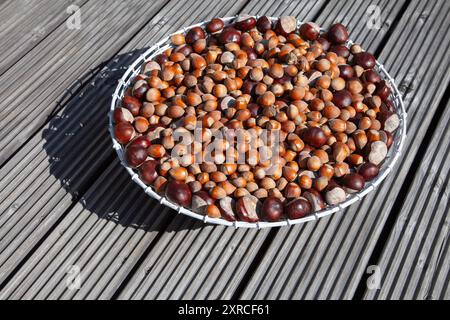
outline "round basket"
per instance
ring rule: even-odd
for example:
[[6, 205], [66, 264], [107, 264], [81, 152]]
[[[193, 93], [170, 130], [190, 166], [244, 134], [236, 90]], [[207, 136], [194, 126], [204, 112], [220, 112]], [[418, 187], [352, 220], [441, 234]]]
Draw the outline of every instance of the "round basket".
[[[262, 228], [288, 226], [304, 223], [310, 221], [316, 220], [322, 217], [330, 215], [343, 209], [360, 200], [369, 193], [377, 188], [377, 187], [387, 176], [393, 169], [401, 154], [406, 137], [406, 122], [407, 114], [399, 91], [393, 79], [378, 61], [376, 63], [376, 69], [392, 89], [391, 99], [395, 107], [395, 111], [400, 119], [400, 125], [394, 136], [394, 142], [388, 153], [386, 158], [381, 166], [379, 175], [372, 181], [366, 183], [364, 189], [359, 192], [347, 196], [346, 201], [332, 206], [328, 206], [324, 209], [303, 218], [294, 220], [286, 219], [276, 222], [267, 222], [263, 221], [254, 223], [250, 223], [242, 221], [236, 221], [232, 222], [219, 218], [212, 218], [202, 215], [180, 206], [170, 201], [166, 198], [155, 192], [153, 189], [142, 182], [137, 173], [130, 167], [129, 167], [124, 159], [124, 150], [122, 146], [115, 138], [113, 124], [113, 112], [115, 108], [119, 106], [126, 90], [135, 77], [141, 69], [142, 65], [171, 46], [170, 41], [170, 37], [174, 34], [186, 33], [189, 29], [199, 26], [203, 26], [209, 21], [206, 21], [181, 29], [165, 38], [150, 48], [131, 64], [122, 77], [114, 93], [113, 92], [109, 116], [109, 129], [114, 147], [122, 164], [130, 175], [133, 181], [143, 188], [146, 194], [160, 202], [161, 204], [176, 210], [179, 214], [183, 214], [208, 223], [229, 226], [237, 228]], [[226, 25], [233, 23], [237, 16], [222, 18]], [[353, 42], [349, 40], [346, 45], [351, 46]], [[269, 17], [273, 21], [279, 20], [277, 18]], [[303, 23], [298, 20], [298, 24]]]

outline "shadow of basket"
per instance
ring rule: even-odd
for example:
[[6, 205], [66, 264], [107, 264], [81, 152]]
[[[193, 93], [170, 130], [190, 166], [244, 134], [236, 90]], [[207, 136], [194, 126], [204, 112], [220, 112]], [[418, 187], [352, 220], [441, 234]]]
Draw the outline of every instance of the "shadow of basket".
[[[176, 216], [175, 212], [164, 207], [144, 193], [142, 189], [133, 182], [128, 174], [120, 164], [113, 149], [108, 127], [108, 114], [112, 95], [117, 85], [118, 81], [132, 62], [148, 48], [144, 48], [116, 56], [112, 61], [100, 65], [87, 73], [68, 89], [57, 105], [55, 112], [50, 116], [49, 124], [43, 132], [44, 148], [48, 156], [50, 174], [59, 180], [64, 190], [70, 194], [74, 203], [79, 203], [86, 209], [104, 219], [112, 220], [124, 226], [144, 229], [148, 231], [161, 229], [166, 231], [167, 223]], [[187, 228], [198, 228], [202, 224], [188, 224]]]

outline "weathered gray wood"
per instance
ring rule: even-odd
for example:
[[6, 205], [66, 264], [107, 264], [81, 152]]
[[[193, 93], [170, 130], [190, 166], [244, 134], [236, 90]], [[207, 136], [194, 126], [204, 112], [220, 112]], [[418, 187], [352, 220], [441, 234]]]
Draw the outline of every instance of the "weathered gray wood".
[[82, 8], [83, 4], [88, 0], [80, 0], [72, 1], [68, 0], [58, 1], [49, 1], [16, 0], [18, 1], [6, 2], [5, 4], [10, 3], [15, 5], [1, 9], [2, 30], [0, 32], [0, 43], [2, 43], [2, 50], [0, 53], [0, 75], [19, 60], [30, 50], [54, 30], [59, 25], [65, 22], [69, 15], [66, 10], [71, 4]]
[[[415, 1], [409, 5], [393, 34], [389, 39], [379, 60], [385, 62], [387, 69], [402, 85], [402, 89], [407, 92], [405, 102], [409, 111], [408, 138], [406, 148], [398, 166], [385, 183], [360, 203], [352, 206], [347, 210], [301, 228], [289, 230], [281, 229], [275, 238], [258, 269], [243, 294], [242, 298], [352, 298], [362, 276], [366, 269], [368, 260], [398, 193], [440, 100], [449, 81], [448, 54], [449, 35], [445, 31], [449, 26], [448, 14], [449, 4], [444, 1], [428, 3]], [[409, 84], [412, 91], [406, 90]]]
[[[66, 162], [60, 166], [58, 162], [48, 168], [48, 164], [36, 166], [36, 161], [30, 172], [42, 171], [43, 179], [50, 181], [41, 188], [42, 182], [32, 186], [42, 191], [43, 203], [57, 202], [61, 211], [52, 210], [52, 206], [41, 208], [32, 206], [25, 211], [16, 212], [14, 216], [24, 215], [29, 222], [19, 221], [23, 229], [30, 225], [36, 225], [27, 232], [21, 231], [18, 225], [8, 236], [12, 242], [5, 244], [5, 250], [15, 255], [1, 253], [0, 257], [5, 260], [0, 270], [8, 274], [32, 248], [31, 244], [44, 236], [46, 232], [71, 205], [71, 196], [67, 194], [66, 187], [71, 192], [77, 192], [74, 184], [87, 183], [92, 179], [92, 172], [87, 176], [85, 170], [75, 171], [86, 162], [85, 157], [90, 157], [94, 150], [98, 152], [92, 159], [100, 158], [104, 161], [113, 154], [105, 122], [108, 110], [106, 103], [117, 82], [115, 80], [124, 70], [115, 71], [119, 66], [126, 68], [137, 56], [129, 53], [133, 48], [146, 46], [157, 41], [161, 37], [182, 27], [216, 15], [234, 15], [243, 7], [244, 1], [211, 6], [200, 1], [189, 4], [177, 2], [171, 2], [158, 13], [147, 27], [143, 28], [123, 50], [118, 62], [113, 62], [95, 79], [95, 83], [88, 86], [77, 99], [69, 104], [67, 112], [61, 112], [60, 119], [56, 118], [41, 134], [48, 132], [46, 151]], [[114, 239], [109, 241], [112, 248], [114, 243], [123, 242], [130, 251], [111, 251], [109, 259], [102, 259], [101, 264], [107, 263], [110, 270], [105, 281], [100, 276], [105, 269], [95, 269], [95, 264], [100, 263], [97, 254], [99, 247], [105, 245], [105, 241], [95, 246], [91, 244], [85, 256], [90, 260], [87, 268], [95, 277], [78, 292], [68, 291], [64, 281], [52, 275], [52, 281], [47, 283], [46, 275], [37, 281], [33, 290], [27, 292], [27, 298], [35, 295], [53, 297], [68, 296], [99, 298], [111, 297], [139, 257], [151, 243], [152, 237], [156, 236], [158, 223], [153, 220], [146, 229], [148, 233], [138, 232], [131, 226], [123, 232], [120, 239], [115, 239], [121, 234], [112, 232]], [[136, 205], [144, 209], [152, 207], [152, 202], [130, 179], [128, 175], [115, 163], [107, 172], [120, 172], [120, 177], [126, 181], [126, 185], [109, 191], [108, 198], [110, 202], [118, 198], [118, 203], [125, 202], [131, 196], [125, 192], [119, 197], [122, 190], [135, 190], [131, 197], [136, 200]], [[106, 235], [115, 223], [103, 224], [103, 219], [96, 216], [104, 208], [86, 197], [81, 200], [84, 204], [86, 213], [84, 217], [89, 220], [88, 225], [100, 225], [104, 227], [95, 231]], [[72, 242], [59, 244], [65, 248], [61, 260], [71, 252], [71, 260], [79, 257], [69, 249], [83, 239], [86, 226], [80, 230], [73, 226], [74, 237]], [[45, 158], [46, 154], [41, 152], [39, 136], [30, 142], [31, 149], [19, 153], [16, 161], [8, 162], [6, 166], [17, 162], [31, 152]], [[40, 273], [28, 274], [28, 270], [22, 276], [29, 276], [24, 284], [20, 284], [21, 289], [13, 295], [17, 296], [25, 294], [25, 289], [33, 284]], [[51, 243], [60, 237], [56, 230], [36, 252], [37, 260], [29, 264], [38, 263], [47, 243]], [[101, 179], [106, 189], [117, 184], [116, 175], [106, 174]], [[72, 220], [79, 215], [79, 204], [62, 221], [72, 227]], [[91, 188], [89, 194], [102, 200], [106, 195], [98, 193], [98, 184]], [[11, 165], [11, 170], [18, 170], [5, 178], [21, 186], [22, 181], [14, 181], [14, 176], [21, 171]], [[111, 259], [119, 259], [133, 250], [139, 251], [125, 262]], [[62, 188], [57, 180], [71, 178], [71, 184]], [[172, 217], [158, 207], [158, 215], [165, 219]], [[60, 267], [59, 263], [52, 262], [51, 268]], [[64, 276], [66, 270], [60, 269], [58, 275]], [[53, 132], [52, 127], [59, 128], [61, 132]], [[132, 225], [143, 225], [142, 219]], [[67, 143], [61, 144], [59, 139], [67, 139]], [[116, 280], [113, 284], [109, 280], [113, 275]], [[32, 194], [26, 194], [22, 199], [26, 200]], [[5, 201], [9, 201], [10, 196], [5, 194]], [[40, 215], [48, 216], [41, 222]], [[14, 234], [15, 230], [19, 230], [21, 234]], [[116, 205], [111, 211], [119, 210]], [[76, 144], [82, 142], [78, 150]], [[92, 232], [89, 237], [97, 237]], [[8, 292], [15, 291], [7, 287]], [[83, 246], [90, 244], [84, 241]], [[85, 109], [81, 113], [80, 106]], [[71, 164], [75, 169], [68, 168]], [[44, 256], [52, 257], [51, 253]], [[46, 188], [52, 188], [49, 193]], [[14, 280], [22, 278], [15, 276]], [[35, 175], [30, 181], [36, 179]], [[7, 221], [11, 224], [17, 222]], [[118, 272], [115, 268], [121, 268]], [[51, 275], [53, 271], [46, 274]]]
[[0, 133], [2, 137], [0, 144], [0, 165], [44, 124], [53, 110], [66, 101], [70, 96], [65, 90], [72, 85], [88, 70], [111, 58], [128, 40], [133, 35], [168, 1], [164, 0], [150, 1], [134, 0], [127, 2], [93, 1], [84, 4], [81, 16], [81, 30], [68, 30], [66, 24], [61, 25], [53, 32], [30, 51], [10, 69], [0, 76], [1, 91], [3, 98], [0, 104]]
[[450, 174], [450, 164], [448, 160], [450, 155], [450, 129], [448, 120], [450, 116], [450, 102], [444, 112], [417, 171], [402, 208], [389, 237], [378, 263], [381, 273], [380, 289], [366, 290], [365, 299], [449, 299], [450, 295], [446, 288], [450, 274], [449, 241], [450, 210], [449, 206]]

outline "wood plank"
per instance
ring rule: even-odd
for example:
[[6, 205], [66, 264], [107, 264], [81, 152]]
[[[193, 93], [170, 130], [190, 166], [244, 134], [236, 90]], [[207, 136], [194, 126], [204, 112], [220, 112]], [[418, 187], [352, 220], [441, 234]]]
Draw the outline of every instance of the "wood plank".
[[[173, 216], [162, 212], [160, 207], [154, 210], [158, 219], [150, 219], [147, 215], [149, 208], [156, 207], [142, 191], [131, 180], [124, 170], [115, 162], [105, 172], [90, 190], [61, 222], [62, 226], [54, 230], [27, 262], [13, 280], [2, 292], [5, 297], [11, 294], [18, 297], [78, 298], [82, 297], [99, 298], [108, 298], [112, 296], [135, 263], [159, 232], [158, 225]], [[16, 225], [15, 217], [25, 216], [7, 235], [9, 240], [0, 256], [0, 269], [5, 275], [12, 271], [31, 250], [33, 244], [43, 237], [71, 206], [70, 192], [77, 192], [76, 185], [90, 182], [94, 172], [87, 172], [90, 177], [86, 177], [86, 170], [89, 166], [82, 168], [88, 157], [101, 158], [104, 164], [112, 154], [109, 135], [104, 121], [108, 114], [107, 101], [117, 82], [118, 77], [142, 50], [132, 51], [136, 46], [140, 48], [155, 42], [164, 35], [195, 22], [218, 15], [234, 15], [243, 7], [243, 1], [214, 6], [208, 6], [199, 0], [188, 5], [184, 3], [172, 2], [161, 10], [148, 25], [139, 32], [116, 59], [83, 91], [77, 99], [41, 132], [47, 143], [46, 152], [41, 153], [41, 142], [38, 136], [30, 142], [30, 150], [24, 151], [21, 157], [27, 158], [30, 153], [37, 153], [30, 158], [45, 156], [47, 152], [51, 158], [60, 158], [58, 163], [35, 166], [40, 163], [32, 160], [31, 172], [42, 172], [42, 178], [33, 176], [31, 181], [38, 180], [34, 187], [42, 192], [43, 201], [26, 209], [8, 216], [5, 224]], [[62, 261], [74, 261], [81, 264], [88, 274], [86, 282], [80, 292], [68, 291], [64, 279], [67, 265]], [[102, 219], [107, 212], [125, 214], [135, 221], [122, 227], [113, 222]], [[104, 253], [106, 257], [100, 259], [98, 253], [107, 243], [114, 249]], [[128, 214], [126, 205], [130, 206], [129, 201], [123, 198], [132, 199], [136, 210]], [[60, 230], [65, 228], [70, 236], [61, 240]], [[27, 170], [29, 161], [18, 158], [18, 162]], [[26, 201], [35, 191], [12, 201]], [[49, 270], [45, 275], [33, 271], [34, 268]], [[69, 185], [61, 186], [59, 180], [71, 179]], [[14, 176], [19, 170], [11, 175], [14, 184], [23, 185], [21, 181], [15, 181]], [[108, 196], [99, 191], [100, 184], [107, 191]], [[87, 248], [85, 252], [73, 249], [81, 247]], [[4, 196], [6, 202], [11, 198], [6, 192]], [[118, 205], [105, 206], [116, 200]], [[124, 247], [115, 247], [116, 243], [123, 243]], [[116, 282], [112, 283], [109, 277], [115, 277]], [[66, 139], [67, 143], [61, 144], [60, 139]], [[124, 208], [119, 207], [121, 203], [126, 203]], [[50, 202], [50, 206], [40, 206]], [[28, 228], [24, 233], [20, 228]], [[98, 269], [97, 264], [105, 267]], [[122, 190], [131, 190], [125, 194]], [[77, 151], [77, 144], [82, 144]], [[122, 180], [118, 181], [117, 173]], [[55, 248], [51, 253], [46, 251]], [[46, 277], [51, 275], [51, 281]]]
[[401, 164], [379, 188], [361, 202], [352, 206], [343, 212], [299, 228], [281, 229], [270, 246], [263, 260], [243, 294], [241, 298], [268, 298], [347, 299], [352, 298], [362, 276], [366, 271], [367, 263], [380, 233], [418, 149], [440, 100], [449, 81], [448, 54], [449, 33], [447, 33], [449, 4], [444, 1], [428, 3], [415, 1], [409, 5], [383, 50], [380, 59], [401, 86], [406, 95], [405, 102], [409, 111], [408, 139], [404, 153], [400, 160]]
[[[58, 26], [65, 22], [69, 15], [66, 10], [71, 4], [81, 8], [88, 0], [79, 0], [73, 1], [69, 0], [57, 1], [52, 1], [48, 0], [42, 1], [18, 0], [13, 2], [14, 6], [8, 6], [1, 9], [1, 14], [0, 18], [4, 27], [0, 32], [0, 43], [2, 43], [2, 50], [0, 53], [0, 74], [2, 74], [25, 55], [28, 52], [46, 37]], [[11, 2], [6, 2], [5, 5]]]
[[30, 51], [11, 68], [0, 76], [0, 89], [4, 98], [0, 103], [0, 133], [2, 137], [0, 144], [0, 166], [26, 141], [41, 127], [46, 123], [48, 117], [52, 112], [71, 98], [71, 93], [81, 86], [78, 79], [84, 78], [84, 73], [91, 68], [97, 67], [103, 62], [110, 59], [127, 41], [129, 37], [135, 34], [168, 0], [151, 1], [135, 0], [128, 2], [116, 2], [112, 4], [107, 0], [87, 2], [83, 8], [81, 16], [81, 30], [69, 30], [65, 24], [60, 25], [53, 32]]
[[409, 189], [400, 214], [397, 218], [382, 254], [377, 264], [381, 271], [380, 289], [366, 290], [364, 299], [420, 299], [449, 299], [448, 284], [450, 273], [450, 260], [449, 256], [450, 248], [449, 230], [450, 220], [450, 201], [449, 197], [450, 183], [450, 164], [448, 160], [450, 155], [450, 126], [448, 120], [450, 116], [450, 103], [448, 103], [436, 129]]

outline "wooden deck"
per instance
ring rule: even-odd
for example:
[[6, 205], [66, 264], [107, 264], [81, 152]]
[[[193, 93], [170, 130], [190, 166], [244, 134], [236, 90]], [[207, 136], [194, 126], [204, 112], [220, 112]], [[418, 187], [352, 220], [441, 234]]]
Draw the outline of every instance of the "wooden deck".
[[[0, 95], [0, 299], [390, 299], [450, 299], [450, 160], [450, 47], [450, 2], [443, 0], [422, 1], [354, 0], [247, 1], [161, 0], [102, 1], [84, 0], [0, 0]], [[408, 111], [408, 137], [404, 152], [396, 169], [380, 187], [362, 201], [337, 214], [295, 227], [256, 231], [206, 225], [175, 213], [156, 204], [135, 185], [116, 159], [107, 130], [107, 116], [111, 94], [125, 69], [144, 49], [172, 31], [215, 16], [228, 16], [240, 13], [295, 16], [327, 26], [337, 21], [348, 25], [352, 38], [374, 52], [399, 85]], [[81, 9], [81, 29], [70, 30], [67, 26], [67, 7], [76, 4]], [[381, 29], [369, 28], [373, 4], [381, 10]], [[80, 288], [71, 287], [72, 272], [79, 269]], [[378, 289], [365, 285], [375, 277], [380, 279]]]

